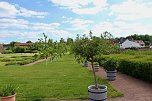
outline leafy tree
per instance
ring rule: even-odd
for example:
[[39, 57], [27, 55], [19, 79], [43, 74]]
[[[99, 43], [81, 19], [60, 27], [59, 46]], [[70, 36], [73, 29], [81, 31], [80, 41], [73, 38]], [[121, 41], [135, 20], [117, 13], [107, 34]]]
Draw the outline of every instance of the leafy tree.
[[32, 43], [32, 41], [28, 40], [30, 41], [25, 42], [28, 43]]
[[45, 57], [46, 61], [46, 66], [47, 64], [47, 59], [49, 56], [49, 50], [47, 40], [48, 42], [47, 37], [44, 32], [43, 35], [44, 38], [37, 39], [39, 40], [38, 44], [36, 44], [39, 51], [40, 55]]
[[96, 57], [101, 56], [104, 54], [109, 54], [115, 51], [116, 51], [117, 47], [116, 49], [115, 45], [112, 44], [112, 42], [109, 37], [112, 36], [108, 34], [110, 33], [106, 33], [108, 32], [102, 34], [101, 37], [99, 37], [93, 36], [91, 31], [90, 30], [89, 37], [86, 37], [85, 35], [82, 37], [77, 36], [77, 37], [74, 44], [73, 48], [73, 52], [77, 61], [79, 62], [83, 62], [85, 60], [92, 62], [91, 63], [92, 68], [94, 77], [94, 80], [96, 88], [98, 88], [96, 77], [95, 70], [93, 66], [93, 64], [95, 61]]
[[14, 45], [20, 42], [11, 41], [13, 42], [10, 42], [10, 48], [8, 49], [12, 50], [13, 53], [14, 51], [16, 46]]

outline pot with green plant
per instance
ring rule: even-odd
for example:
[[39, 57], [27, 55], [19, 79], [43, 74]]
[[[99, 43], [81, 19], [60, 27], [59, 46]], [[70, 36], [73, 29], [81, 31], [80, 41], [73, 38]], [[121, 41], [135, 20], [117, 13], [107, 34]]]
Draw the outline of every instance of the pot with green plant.
[[117, 70], [116, 70], [118, 66], [118, 63], [116, 59], [112, 58], [108, 59], [107, 59], [104, 64], [104, 69], [106, 70], [107, 78], [107, 79], [111, 81], [116, 79], [116, 76]]
[[107, 32], [103, 35], [101, 35], [101, 37], [92, 36], [92, 32], [90, 30], [90, 36], [88, 37], [85, 35], [82, 37], [77, 36], [77, 37], [74, 43], [72, 50], [76, 59], [79, 63], [86, 59], [86, 60], [90, 62], [91, 63], [90, 67], [91, 66], [93, 73], [94, 81], [94, 85], [92, 85], [88, 86], [88, 90], [89, 98], [90, 100], [99, 101], [106, 101], [107, 97], [107, 87], [106, 85], [102, 85], [97, 83], [96, 75], [94, 66], [94, 62], [96, 62], [96, 58], [97, 56], [101, 56], [105, 54], [109, 54], [111, 51], [112, 48], [113, 50], [113, 45], [111, 41], [109, 40], [111, 39], [105, 38], [105, 37], [107, 33]]
[[15, 101], [16, 97], [15, 98], [16, 94], [18, 88], [16, 86], [9, 84], [7, 85], [3, 85], [5, 86], [1, 87], [0, 93], [1, 101]]
[[86, 59], [84, 62], [84, 67], [88, 67], [88, 61]]

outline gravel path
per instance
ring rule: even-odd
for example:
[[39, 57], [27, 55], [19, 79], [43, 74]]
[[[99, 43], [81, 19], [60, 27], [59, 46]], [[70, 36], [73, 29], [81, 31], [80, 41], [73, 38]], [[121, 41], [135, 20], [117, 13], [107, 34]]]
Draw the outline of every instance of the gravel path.
[[36, 61], [35, 61], [31, 63], [24, 65], [25, 66], [31, 66], [38, 63], [45, 61], [47, 59], [41, 59]]

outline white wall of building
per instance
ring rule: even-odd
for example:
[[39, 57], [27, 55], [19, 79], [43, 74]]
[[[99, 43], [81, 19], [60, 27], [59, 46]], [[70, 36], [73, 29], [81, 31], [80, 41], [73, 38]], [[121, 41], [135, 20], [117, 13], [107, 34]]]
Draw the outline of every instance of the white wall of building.
[[130, 42], [128, 39], [122, 43], [121, 45], [120, 43], [120, 48], [122, 49], [134, 47], [140, 48], [144, 46], [142, 46], [138, 43], [131, 41]]

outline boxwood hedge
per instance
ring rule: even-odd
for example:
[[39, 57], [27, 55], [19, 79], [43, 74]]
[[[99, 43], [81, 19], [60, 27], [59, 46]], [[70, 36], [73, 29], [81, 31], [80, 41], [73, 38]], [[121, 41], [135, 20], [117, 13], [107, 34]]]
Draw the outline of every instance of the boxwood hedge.
[[108, 59], [109, 58], [116, 58], [118, 62], [118, 66], [117, 70], [123, 73], [134, 77], [139, 79], [147, 81], [152, 82], [152, 57], [149, 55], [141, 55], [139, 58], [139, 55], [136, 55], [132, 56], [134, 55], [119, 54], [116, 54], [112, 55], [105, 55], [101, 57], [98, 57], [97, 60], [102, 66], [104, 62], [104, 61]]

